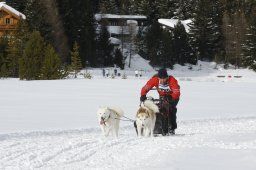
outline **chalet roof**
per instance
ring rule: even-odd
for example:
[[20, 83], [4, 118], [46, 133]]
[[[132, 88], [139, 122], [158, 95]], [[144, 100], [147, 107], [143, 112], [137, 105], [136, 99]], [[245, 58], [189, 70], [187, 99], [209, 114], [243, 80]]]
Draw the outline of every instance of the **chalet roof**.
[[8, 5], [4, 2], [0, 2], [0, 10], [4, 10], [13, 14], [17, 17], [23, 17], [21, 18], [26, 19], [26, 16], [20, 12]]
[[121, 44], [121, 40], [113, 37], [110, 37], [109, 39], [111, 44], [121, 45], [119, 44]]
[[[174, 28], [175, 24], [176, 26], [179, 20], [177, 19], [158, 19], [158, 21], [159, 23], [168, 27]], [[180, 20], [181, 22], [184, 26], [186, 30], [186, 32], [189, 32], [189, 28], [188, 24], [192, 22], [189, 18], [188, 20]]]
[[143, 19], [143, 20], [147, 19], [147, 17], [142, 15], [124, 15], [108, 14], [95, 14], [95, 18], [98, 22], [101, 18], [116, 19], [122, 19], [120, 18], [125, 19], [131, 19], [129, 20], [136, 19]]

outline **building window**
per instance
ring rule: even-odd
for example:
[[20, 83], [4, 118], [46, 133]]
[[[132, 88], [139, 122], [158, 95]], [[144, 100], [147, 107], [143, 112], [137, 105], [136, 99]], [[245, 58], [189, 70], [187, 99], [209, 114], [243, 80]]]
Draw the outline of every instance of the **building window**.
[[118, 26], [117, 21], [111, 21], [110, 24], [112, 26], [117, 26], [117, 24]]
[[6, 18], [6, 24], [10, 24], [10, 18]]

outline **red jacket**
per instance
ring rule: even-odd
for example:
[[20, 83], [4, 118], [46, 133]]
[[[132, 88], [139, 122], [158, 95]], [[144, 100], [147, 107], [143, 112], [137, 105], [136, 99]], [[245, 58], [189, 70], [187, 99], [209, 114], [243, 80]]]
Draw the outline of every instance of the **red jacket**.
[[166, 86], [162, 85], [161, 84], [159, 88], [159, 77], [157, 76], [155, 76], [151, 78], [141, 90], [141, 96], [144, 95], [146, 95], [150, 89], [151, 90], [155, 86], [160, 96], [171, 95], [173, 100], [177, 100], [180, 96], [180, 86], [179, 86], [177, 81], [173, 76], [169, 76], [168, 83], [167, 82]]

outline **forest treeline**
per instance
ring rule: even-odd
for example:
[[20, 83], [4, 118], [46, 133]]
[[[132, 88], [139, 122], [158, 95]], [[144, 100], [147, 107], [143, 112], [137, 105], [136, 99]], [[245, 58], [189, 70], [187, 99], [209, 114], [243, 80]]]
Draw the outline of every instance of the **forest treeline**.
[[[109, 39], [110, 35], [106, 27], [102, 26], [100, 30], [97, 30], [98, 26], [94, 16], [98, 13], [103, 13], [125, 15], [143, 15], [147, 17], [147, 22], [143, 25], [145, 26], [136, 36], [133, 42], [133, 51], [148, 59], [153, 66], [166, 67], [171, 68], [175, 64], [196, 64], [198, 60], [209, 61], [214, 61], [217, 63], [223, 63], [227, 68], [229, 64], [233, 64], [238, 67], [247, 67], [256, 70], [256, 9], [256, 2], [244, 0], [132, 0], [56, 0], [7, 0], [4, 2], [26, 15], [26, 20], [20, 22], [16, 33], [12, 35], [3, 35], [0, 39], [0, 77], [17, 77], [28, 80], [41, 79], [57, 79], [65, 77], [70, 70], [74, 72], [85, 67], [100, 67], [115, 66], [124, 67], [124, 61], [127, 56], [123, 54], [121, 48], [114, 48]], [[190, 29], [187, 33], [183, 25], [179, 21], [171, 31], [163, 28], [158, 22], [158, 18], [172, 18], [182, 20], [190, 19], [192, 21], [189, 25]]]

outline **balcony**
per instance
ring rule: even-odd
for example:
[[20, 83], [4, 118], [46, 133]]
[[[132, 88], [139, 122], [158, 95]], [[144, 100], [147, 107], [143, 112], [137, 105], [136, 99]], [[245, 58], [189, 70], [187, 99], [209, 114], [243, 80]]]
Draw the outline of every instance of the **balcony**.
[[0, 25], [0, 31], [7, 31], [12, 30], [16, 30], [16, 25]]

